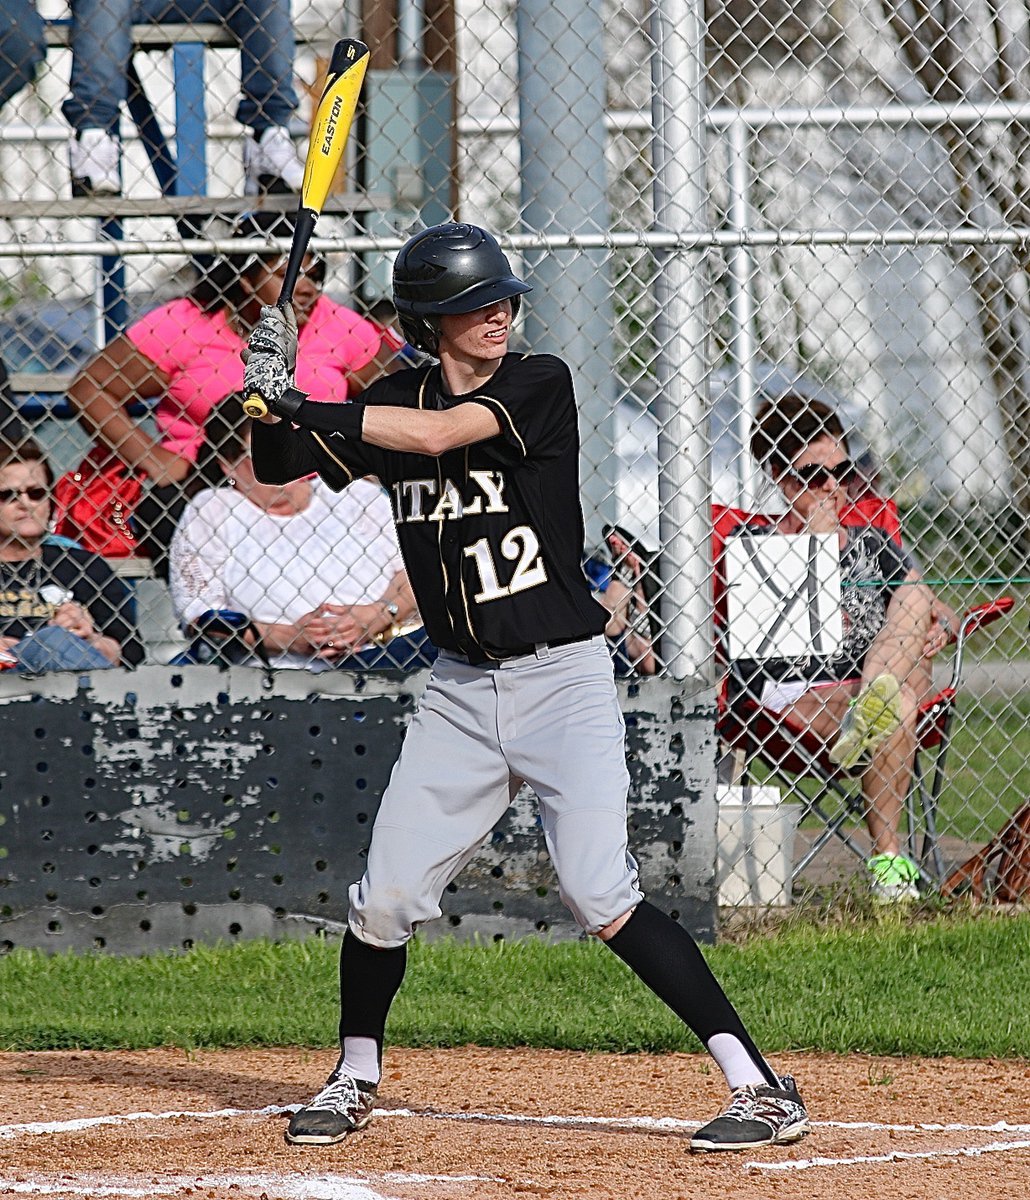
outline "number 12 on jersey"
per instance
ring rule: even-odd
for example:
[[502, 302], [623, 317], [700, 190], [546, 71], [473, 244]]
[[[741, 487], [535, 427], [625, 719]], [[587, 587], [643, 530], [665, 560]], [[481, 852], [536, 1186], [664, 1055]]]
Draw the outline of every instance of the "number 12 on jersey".
[[542, 559], [539, 555], [539, 539], [529, 526], [522, 525], [512, 529], [501, 539], [500, 550], [506, 560], [517, 563], [510, 582], [505, 586], [500, 583], [496, 564], [487, 539], [482, 538], [464, 549], [464, 555], [474, 559], [480, 578], [480, 590], [473, 598], [475, 603], [483, 603], [530, 589], [547, 582], [547, 573]]

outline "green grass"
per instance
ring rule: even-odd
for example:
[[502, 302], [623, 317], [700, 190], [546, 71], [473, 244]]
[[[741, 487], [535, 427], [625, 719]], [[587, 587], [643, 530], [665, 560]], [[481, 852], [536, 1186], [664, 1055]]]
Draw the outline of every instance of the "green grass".
[[987, 840], [1030, 796], [1030, 738], [1026, 735], [1030, 722], [1030, 694], [1000, 700], [987, 700], [960, 696], [942, 796], [940, 825], [942, 832], [979, 841]]
[[[1026, 1031], [1030, 1024], [1030, 917], [956, 917], [916, 922], [894, 914], [846, 928], [828, 929], [793, 921], [778, 933], [705, 951], [762, 1048], [985, 1057], [1028, 1056]], [[133, 959], [99, 955], [56, 955], [17, 950], [0, 960], [0, 1046], [7, 1049], [114, 1048], [158, 1046], [333, 1045], [337, 1018], [336, 947], [317, 939], [282, 944], [250, 943]], [[610, 952], [596, 942], [467, 944], [445, 941], [412, 946], [408, 975], [392, 1012], [389, 1033], [391, 1044], [422, 1046], [534, 1046], [622, 1052], [698, 1049], [693, 1039]]]
[[962, 514], [953, 510], [929, 512], [917, 505], [904, 507], [901, 516], [906, 545], [915, 552], [927, 580], [946, 580], [950, 582], [932, 584], [935, 591], [958, 611], [1006, 594], [1017, 601], [1013, 612], [975, 636], [978, 651], [989, 657], [1026, 657], [1028, 649], [1026, 617], [1030, 588], [1026, 582], [978, 582], [988, 580], [1026, 580], [1030, 574], [1027, 547], [1025, 515], [1017, 511], [991, 512], [987, 507]]

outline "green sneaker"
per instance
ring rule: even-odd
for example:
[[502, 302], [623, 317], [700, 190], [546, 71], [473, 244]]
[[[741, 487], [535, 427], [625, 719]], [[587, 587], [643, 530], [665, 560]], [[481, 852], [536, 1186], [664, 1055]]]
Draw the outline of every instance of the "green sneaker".
[[904, 855], [882, 854], [868, 860], [866, 866], [871, 875], [870, 886], [873, 897], [878, 903], [894, 903], [918, 899], [920, 894], [918, 887], [920, 877], [918, 866]]
[[875, 678], [863, 688], [851, 703], [842, 723], [840, 736], [828, 753], [830, 761], [845, 770], [851, 770], [895, 732], [901, 724], [900, 685], [894, 675], [884, 674]]

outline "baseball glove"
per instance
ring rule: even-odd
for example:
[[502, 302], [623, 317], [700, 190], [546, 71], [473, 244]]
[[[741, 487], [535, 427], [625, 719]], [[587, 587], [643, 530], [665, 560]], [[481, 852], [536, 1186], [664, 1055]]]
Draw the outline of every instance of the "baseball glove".
[[966, 892], [978, 903], [988, 898], [999, 903], [1017, 903], [1030, 897], [1030, 803], [1026, 803], [986, 846], [949, 874], [941, 886], [941, 895], [950, 896]]

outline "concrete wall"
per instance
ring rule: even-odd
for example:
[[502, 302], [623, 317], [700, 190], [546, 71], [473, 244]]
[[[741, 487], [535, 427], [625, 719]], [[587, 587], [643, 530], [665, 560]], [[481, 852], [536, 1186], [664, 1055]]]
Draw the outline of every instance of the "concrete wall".
[[[304, 936], [318, 929], [339, 933], [346, 914], [348, 885], [360, 876], [373, 818], [422, 684], [422, 676], [327, 674], [154, 667], [32, 679], [0, 675], [0, 950], [18, 946], [134, 953], [237, 938]], [[630, 841], [647, 895], [708, 941], [715, 929], [714, 699], [711, 692], [666, 679], [622, 686], [631, 778]], [[524, 793], [444, 897], [444, 918], [425, 929], [426, 936], [579, 936], [559, 899], [530, 794]]]

